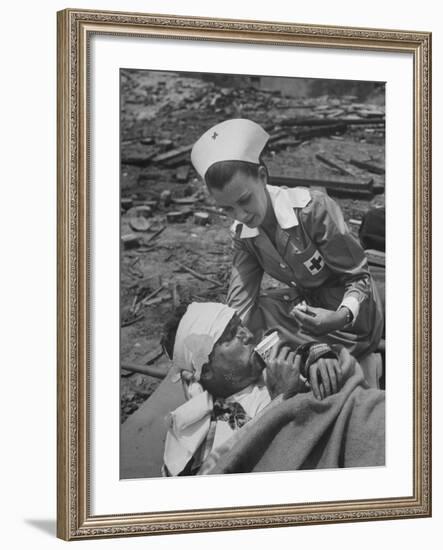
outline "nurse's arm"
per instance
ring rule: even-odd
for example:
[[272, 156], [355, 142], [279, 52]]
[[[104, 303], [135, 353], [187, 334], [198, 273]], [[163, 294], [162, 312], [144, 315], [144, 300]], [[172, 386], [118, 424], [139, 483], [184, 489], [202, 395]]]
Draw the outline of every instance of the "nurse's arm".
[[355, 322], [359, 312], [361, 303], [370, 297], [371, 291], [370, 275], [366, 256], [360, 243], [350, 232], [346, 224], [340, 207], [333, 199], [321, 192], [312, 192], [313, 200], [301, 211], [300, 215], [304, 226], [310, 235], [324, 259], [326, 265], [337, 275], [339, 280], [344, 285], [345, 290], [340, 307], [345, 306], [352, 312], [352, 322]]
[[261, 282], [263, 275], [263, 270], [257, 259], [246, 247], [239, 239], [234, 239], [234, 249], [233, 262], [230, 281], [227, 298], [227, 304], [235, 309], [238, 313], [242, 320], [246, 320], [259, 294]]

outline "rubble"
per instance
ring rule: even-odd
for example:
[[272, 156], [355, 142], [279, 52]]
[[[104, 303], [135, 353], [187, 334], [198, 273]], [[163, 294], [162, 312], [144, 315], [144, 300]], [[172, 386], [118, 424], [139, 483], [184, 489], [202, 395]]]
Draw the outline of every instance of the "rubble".
[[152, 216], [152, 207], [144, 202], [141, 202], [141, 204], [134, 206], [127, 211], [126, 215], [131, 218], [138, 217], [151, 218]]
[[339, 119], [340, 118], [300, 118], [288, 119], [281, 121], [282, 126], [291, 126], [295, 127], [312, 126], [327, 126], [337, 124], [348, 126], [352, 126], [356, 125], [360, 126], [385, 125], [385, 118], [380, 117], [368, 119], [359, 117], [351, 114]]
[[192, 213], [190, 210], [184, 210], [180, 211], [175, 211], [169, 212], [166, 214], [166, 218], [168, 223], [184, 223], [186, 220]]
[[160, 200], [164, 207], [166, 207], [170, 205], [172, 201], [172, 194], [170, 190], [166, 189], [167, 190], [162, 191], [160, 196]]
[[129, 250], [135, 248], [136, 248], [140, 245], [140, 241], [139, 237], [133, 234], [126, 234], [121, 237], [121, 242], [122, 240], [123, 247], [125, 250]]
[[206, 225], [210, 223], [210, 217], [208, 213], [204, 212], [195, 212], [194, 215], [194, 222], [198, 225]]
[[[162, 368], [151, 366], [143, 366], [135, 364], [124, 363], [121, 365], [121, 369], [130, 373], [138, 373], [157, 378], [163, 379], [167, 376], [168, 370], [164, 368]], [[145, 395], [149, 396], [150, 394]]]
[[282, 176], [270, 176], [270, 185], [292, 187], [302, 186], [309, 187], [322, 187], [326, 189], [328, 194], [335, 197], [369, 199], [373, 197], [373, 180], [369, 179], [362, 181], [345, 181], [316, 179]]
[[148, 231], [151, 226], [150, 222], [144, 217], [140, 216], [130, 218], [129, 223], [130, 227], [135, 231], [143, 232]]
[[[197, 138], [207, 129], [227, 118], [250, 118], [262, 125], [271, 136], [262, 157], [269, 170], [271, 185], [304, 186], [323, 188], [338, 201], [351, 230], [358, 237], [359, 223], [370, 206], [384, 203], [385, 172], [371, 171], [368, 165], [384, 168], [385, 118], [383, 94], [374, 92], [365, 99], [356, 86], [349, 82], [349, 91], [341, 95], [330, 95], [326, 84], [319, 94], [290, 96], [283, 88], [265, 88], [259, 77], [241, 77], [226, 75], [195, 75], [125, 69], [121, 71], [121, 166], [121, 236], [121, 323], [126, 325], [121, 334], [121, 365], [135, 368], [122, 371], [121, 400], [121, 421], [125, 420], [157, 387], [161, 374], [168, 371], [170, 361], [162, 353], [149, 366], [151, 372], [142, 372], [135, 369], [147, 369], [145, 357], [157, 350], [163, 323], [177, 307], [190, 301], [225, 301], [233, 253], [229, 228], [232, 222], [224, 211], [217, 207], [201, 181], [196, 179], [190, 161], [190, 151]], [[265, 274], [261, 288], [278, 288], [280, 284]], [[130, 222], [150, 225], [145, 231], [137, 233]], [[383, 269], [380, 260], [371, 256], [371, 269]], [[144, 216], [134, 215], [137, 207], [149, 207]], [[352, 160], [368, 163], [364, 166], [353, 164]]]
[[150, 242], [152, 241], [160, 235], [166, 228], [166, 226], [162, 226], [157, 230], [147, 239], [145, 239], [144, 244], [146, 245]]
[[140, 206], [144, 206], [149, 207], [152, 213], [158, 208], [158, 200], [143, 200], [140, 205]]
[[215, 280], [205, 275], [200, 273], [189, 267], [179, 262], [176, 263], [183, 269], [188, 272], [195, 277], [203, 281], [207, 281], [214, 285], [219, 287], [224, 288], [224, 285], [218, 281]]
[[133, 202], [132, 198], [122, 198], [120, 202], [121, 204], [121, 208], [125, 211], [132, 207], [133, 206]]
[[375, 164], [369, 160], [367, 161], [363, 161], [355, 159], [350, 159], [350, 163], [358, 167], [366, 170], [373, 173], [383, 175], [385, 174], [385, 170], [384, 167]]
[[190, 165], [186, 164], [179, 167], [176, 172], [175, 176], [177, 181], [181, 183], [185, 183], [188, 181], [190, 169]]
[[192, 148], [192, 145], [186, 145], [168, 152], [156, 155], [152, 157], [152, 163], [163, 164], [170, 167], [174, 167], [189, 161], [189, 154]]
[[192, 195], [183, 197], [173, 197], [172, 199], [172, 203], [182, 205], [192, 205], [199, 201], [201, 197], [201, 193], [197, 193]]
[[121, 163], [124, 165], [132, 165], [142, 167], [148, 166], [151, 162], [156, 157], [157, 153], [146, 147], [138, 143], [136, 143], [128, 147], [125, 148], [121, 158]]
[[329, 166], [343, 175], [353, 177], [359, 176], [351, 167], [347, 167], [343, 161], [334, 156], [329, 154], [324, 151], [315, 154], [317, 159]]

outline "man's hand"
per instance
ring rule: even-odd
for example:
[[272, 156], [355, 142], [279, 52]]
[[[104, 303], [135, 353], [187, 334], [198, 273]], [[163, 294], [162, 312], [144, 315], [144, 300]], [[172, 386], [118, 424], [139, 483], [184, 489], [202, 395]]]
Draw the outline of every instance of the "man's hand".
[[290, 311], [290, 315], [297, 320], [304, 331], [314, 335], [319, 336], [329, 333], [333, 331], [342, 329], [347, 323], [347, 313], [344, 307], [337, 311], [305, 305], [304, 310], [300, 309], [296, 306]]
[[266, 368], [266, 382], [271, 398], [284, 394], [284, 400], [299, 392], [302, 386], [300, 378], [300, 365], [301, 359], [300, 355], [296, 355], [287, 345], [280, 348], [276, 346], [271, 351]]
[[320, 358], [309, 367], [308, 378], [314, 395], [319, 401], [339, 391], [342, 384], [342, 371], [338, 360], [331, 358]]
[[346, 348], [342, 347], [340, 351], [338, 360], [331, 358], [321, 358], [309, 366], [308, 373], [308, 378], [314, 395], [317, 399], [321, 400], [339, 391], [343, 386], [346, 381], [354, 372], [356, 360], [349, 352]]

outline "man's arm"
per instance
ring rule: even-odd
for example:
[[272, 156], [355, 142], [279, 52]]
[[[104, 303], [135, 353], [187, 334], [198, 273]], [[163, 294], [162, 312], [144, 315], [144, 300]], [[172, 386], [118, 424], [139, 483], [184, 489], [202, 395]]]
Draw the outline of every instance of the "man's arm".
[[307, 353], [294, 352], [287, 346], [273, 349], [266, 366], [266, 384], [272, 399], [282, 394], [283, 399], [287, 399], [298, 393], [303, 391], [303, 381], [300, 375], [302, 373], [308, 380], [311, 386], [314, 397], [320, 400], [340, 391], [346, 381], [355, 371], [356, 359], [343, 347], [336, 347], [333, 351], [327, 344], [315, 343], [307, 348]]

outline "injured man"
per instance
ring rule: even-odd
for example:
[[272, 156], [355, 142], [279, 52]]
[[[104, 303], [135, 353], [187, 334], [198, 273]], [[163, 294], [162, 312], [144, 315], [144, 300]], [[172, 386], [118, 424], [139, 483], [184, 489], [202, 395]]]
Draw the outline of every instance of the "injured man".
[[191, 303], [177, 326], [171, 326], [166, 340], [174, 343], [172, 357], [176, 383], [182, 383], [187, 401], [169, 414], [164, 454], [163, 474], [167, 476], [229, 473], [385, 465], [384, 391], [368, 388], [359, 365], [346, 349], [317, 343], [305, 344], [294, 350], [279, 341], [265, 353], [231, 307], [217, 303]]

